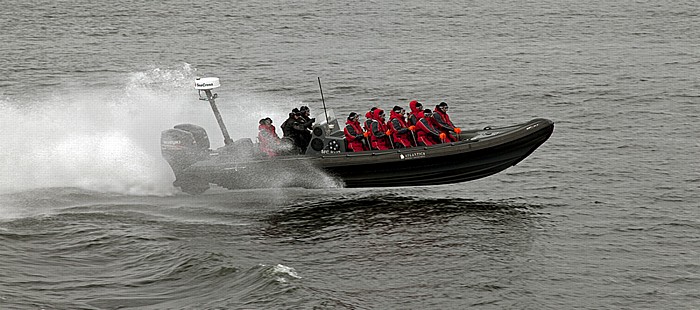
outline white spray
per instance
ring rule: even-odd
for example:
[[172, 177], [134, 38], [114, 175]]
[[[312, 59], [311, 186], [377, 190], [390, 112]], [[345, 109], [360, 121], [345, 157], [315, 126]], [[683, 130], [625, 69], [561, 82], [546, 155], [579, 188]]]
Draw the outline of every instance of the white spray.
[[[89, 190], [137, 195], [167, 195], [178, 191], [172, 187], [173, 173], [160, 155], [160, 132], [180, 123], [198, 124], [208, 131], [213, 148], [223, 145], [223, 139], [207, 102], [198, 100], [192, 85], [197, 71], [186, 64], [177, 70], [155, 69], [131, 74], [122, 86], [103, 89], [84, 89], [66, 90], [49, 98], [36, 98], [31, 102], [17, 102], [12, 99], [0, 100], [0, 193], [48, 187], [77, 187]], [[258, 119], [271, 116], [278, 127], [289, 109], [302, 103], [285, 98], [268, 98], [258, 95], [249, 95], [231, 92], [224, 94], [220, 91], [219, 105], [233, 139], [256, 136]]]

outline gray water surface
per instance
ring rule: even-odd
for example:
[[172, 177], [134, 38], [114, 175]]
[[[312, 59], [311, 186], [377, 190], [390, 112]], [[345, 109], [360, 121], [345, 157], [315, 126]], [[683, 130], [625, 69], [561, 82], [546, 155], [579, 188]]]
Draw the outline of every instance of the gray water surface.
[[[309, 309], [700, 309], [700, 139], [700, 6], [694, 1], [474, 1], [417, 1], [342, 2], [338, 1], [237, 2], [39, 1], [3, 4], [0, 14], [0, 270], [0, 309]], [[159, 153], [160, 132], [182, 122], [205, 126], [215, 148], [224, 143], [208, 105], [198, 100], [191, 83], [196, 76], [221, 77], [218, 104], [234, 138], [256, 136], [258, 119], [270, 116], [279, 127], [290, 109], [306, 104], [316, 113], [322, 109], [317, 78], [321, 77], [326, 102], [340, 117], [376, 106], [386, 109], [418, 99], [428, 107], [447, 100], [453, 121], [463, 128], [509, 125], [544, 116], [557, 122], [554, 135], [525, 161], [499, 174], [469, 183], [413, 188], [344, 189], [322, 179], [320, 189], [214, 190], [200, 196], [189, 196], [172, 187], [173, 175]]]

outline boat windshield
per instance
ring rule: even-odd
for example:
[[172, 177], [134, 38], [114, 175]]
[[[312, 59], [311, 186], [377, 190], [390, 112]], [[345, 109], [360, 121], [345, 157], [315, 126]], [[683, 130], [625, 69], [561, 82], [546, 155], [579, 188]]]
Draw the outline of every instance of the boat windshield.
[[[327, 108], [326, 113], [322, 112], [316, 116], [316, 124], [322, 126], [327, 126], [330, 133], [331, 132], [332, 133], [340, 130], [339, 123], [337, 119], [333, 110], [332, 109], [328, 109]], [[326, 118], [327, 115], [327, 120]]]

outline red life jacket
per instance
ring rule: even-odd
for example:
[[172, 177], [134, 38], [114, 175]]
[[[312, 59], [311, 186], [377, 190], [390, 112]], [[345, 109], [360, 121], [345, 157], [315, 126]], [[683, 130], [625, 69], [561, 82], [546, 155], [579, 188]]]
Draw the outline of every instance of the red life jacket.
[[[453, 130], [455, 126], [452, 123], [448, 114], [443, 112], [436, 106], [436, 108], [433, 112], [434, 114], [438, 114], [443, 122], [445, 123], [441, 125], [440, 126], [439, 130]], [[445, 126], [446, 125], [452, 128], [444, 128]]]
[[403, 116], [395, 111], [390, 111], [390, 120], [388, 124], [389, 127], [392, 131], [392, 136], [394, 144], [401, 144], [405, 147], [410, 147], [414, 144], [412, 142], [413, 138], [411, 137], [412, 133], [408, 130], [408, 126]]
[[363, 133], [364, 133], [358, 121], [350, 120], [346, 120], [346, 126], [344, 132], [346, 139], [348, 143], [348, 147], [354, 152], [364, 151], [368, 150], [363, 142], [364, 137]]
[[[433, 111], [433, 116], [431, 121], [431, 125], [435, 128], [441, 132], [446, 134], [445, 142], [455, 142], [459, 140], [455, 137], [449, 132], [454, 130], [455, 127], [451, 121], [448, 114], [443, 112], [436, 105], [435, 111]], [[438, 121], [437, 117], [438, 118], [442, 121]]]
[[370, 132], [370, 142], [373, 149], [382, 150], [392, 149], [389, 139], [389, 136], [385, 135], [388, 129], [385, 122], [379, 115], [383, 113], [383, 110], [377, 108], [372, 114], [372, 122], [369, 123], [370, 127], [368, 131]]
[[261, 124], [259, 127], [258, 139], [260, 143], [260, 150], [266, 154], [271, 157], [276, 155], [276, 152], [279, 147], [280, 139], [276, 132], [274, 125], [265, 125]]
[[440, 132], [435, 129], [430, 123], [429, 118], [421, 118], [416, 125], [416, 131], [418, 143], [422, 143], [426, 146], [429, 146], [440, 143], [439, 136]]
[[364, 130], [368, 132], [371, 132], [370, 127], [370, 125], [372, 121], [373, 117], [370, 111], [365, 114], [366, 118], [366, 119], [364, 123]]
[[409, 105], [411, 111], [408, 117], [408, 122], [406, 122], [410, 125], [416, 125], [419, 119], [423, 118], [424, 116], [424, 111], [421, 109], [417, 109], [418, 101], [414, 100], [409, 103]]

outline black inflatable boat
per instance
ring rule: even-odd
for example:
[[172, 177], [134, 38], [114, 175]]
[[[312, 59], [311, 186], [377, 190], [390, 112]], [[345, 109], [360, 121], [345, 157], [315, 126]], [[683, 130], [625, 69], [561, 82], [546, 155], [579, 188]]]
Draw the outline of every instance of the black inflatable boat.
[[[425, 147], [417, 147], [377, 151], [351, 152], [346, 150], [343, 131], [331, 110], [327, 111], [319, 124], [314, 125], [313, 137], [304, 155], [283, 155], [272, 157], [265, 156], [250, 138], [231, 141], [216, 107], [211, 90], [219, 85], [217, 78], [197, 79], [196, 88], [207, 95], [201, 98], [210, 102], [223, 133], [226, 146], [211, 151], [209, 140], [204, 129], [193, 124], [182, 124], [163, 132], [161, 138], [162, 154], [172, 168], [176, 177], [174, 185], [191, 194], [203, 193], [212, 183], [230, 189], [290, 186], [317, 187], [315, 177], [321, 178], [330, 176], [346, 187], [385, 187], [434, 185], [470, 181], [497, 173], [522, 161], [550, 137], [554, 128], [553, 122], [546, 119], [534, 119], [528, 122], [506, 127], [487, 127], [481, 130], [461, 131], [460, 141]], [[280, 178], [286, 182], [273, 182]]]

